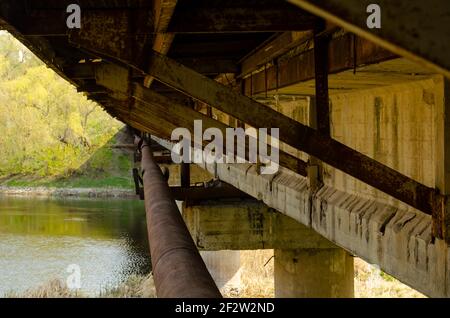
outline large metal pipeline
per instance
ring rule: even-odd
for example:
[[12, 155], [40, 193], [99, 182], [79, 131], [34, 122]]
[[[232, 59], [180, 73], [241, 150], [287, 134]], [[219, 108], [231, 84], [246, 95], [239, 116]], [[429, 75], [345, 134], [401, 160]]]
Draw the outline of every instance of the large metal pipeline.
[[183, 219], [173, 198], [168, 185], [158, 165], [154, 162], [152, 153], [147, 143], [143, 140], [139, 143], [140, 139], [136, 138], [142, 154], [141, 164], [143, 175], [144, 193], [147, 224], [153, 274], [157, 296], [163, 298], [218, 298], [222, 297], [217, 287], [200, 255], [198, 250], [192, 239]]

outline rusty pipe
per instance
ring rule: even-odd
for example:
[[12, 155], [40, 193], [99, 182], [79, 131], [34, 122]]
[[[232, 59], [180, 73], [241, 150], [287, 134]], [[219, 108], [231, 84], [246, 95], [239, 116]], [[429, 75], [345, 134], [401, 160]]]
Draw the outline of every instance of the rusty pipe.
[[[179, 211], [168, 185], [159, 167], [155, 162], [152, 154], [147, 143], [143, 141], [140, 146], [142, 155], [141, 168], [142, 166], [147, 225], [153, 274], [157, 296], [163, 298], [222, 298], [221, 294], [207, 269]], [[137, 144], [140, 139], [136, 138]]]

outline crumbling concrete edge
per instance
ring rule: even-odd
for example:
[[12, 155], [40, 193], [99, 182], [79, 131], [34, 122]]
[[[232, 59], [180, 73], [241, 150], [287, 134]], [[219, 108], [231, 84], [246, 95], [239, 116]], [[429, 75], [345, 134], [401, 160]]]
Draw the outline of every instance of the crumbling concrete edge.
[[[450, 297], [450, 291], [447, 287], [450, 282], [450, 275], [448, 266], [450, 254], [448, 246], [444, 241], [432, 238], [431, 231], [432, 221], [430, 216], [416, 210], [395, 207], [385, 203], [341, 191], [326, 185], [314, 192], [309, 191], [306, 178], [282, 167], [276, 176], [258, 174], [256, 165], [248, 164], [205, 164], [197, 164], [223, 181], [260, 200], [269, 206], [311, 228], [340, 247], [374, 265], [406, 284], [430, 297]], [[172, 147], [173, 143], [154, 137], [155, 140], [168, 149]]]

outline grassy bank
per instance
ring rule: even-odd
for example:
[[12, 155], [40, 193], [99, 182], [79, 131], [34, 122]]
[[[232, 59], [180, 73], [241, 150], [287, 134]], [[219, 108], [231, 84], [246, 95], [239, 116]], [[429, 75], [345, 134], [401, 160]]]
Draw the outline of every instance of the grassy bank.
[[[96, 297], [107, 298], [152, 298], [156, 297], [156, 293], [152, 275], [146, 276], [131, 276], [124, 282], [115, 287], [105, 288], [96, 295]], [[84, 294], [67, 288], [63, 282], [57, 279], [53, 279], [39, 287], [28, 290], [22, 293], [10, 292], [3, 296], [9, 298], [83, 298], [88, 297]]]
[[[239, 297], [244, 298], [274, 298], [273, 261], [273, 250], [260, 250], [258, 251], [241, 251], [240, 285], [237, 287], [229, 288], [225, 285], [221, 292], [227, 298]], [[371, 265], [359, 259], [355, 259], [355, 298], [420, 298], [425, 296], [400, 282]], [[152, 276], [131, 276], [124, 282], [113, 288], [105, 288], [93, 297], [113, 298], [152, 298], [156, 297], [156, 292]], [[82, 293], [71, 291], [65, 287], [64, 283], [58, 280], [52, 280], [47, 283], [37, 288], [31, 289], [19, 294], [12, 292], [8, 293], [5, 297], [45, 298], [87, 297]]]
[[60, 178], [54, 178], [50, 177], [42, 178], [36, 178], [32, 176], [20, 176], [17, 178], [7, 180], [3, 184], [7, 187], [34, 188], [40, 187], [51, 188], [66, 188], [70, 189], [77, 188], [117, 188], [132, 189], [133, 185], [130, 180], [130, 176], [87, 176], [80, 176]]
[[[11, 173], [6, 175], [0, 176], [0, 186], [12, 188], [55, 188], [64, 189], [87, 188], [96, 189], [115, 188], [132, 190], [134, 186], [131, 174], [133, 156], [131, 150], [127, 149], [115, 148], [117, 144], [131, 142], [124, 128], [112, 137], [103, 145], [94, 151], [80, 163], [77, 169], [73, 169], [69, 165], [65, 165], [63, 159], [60, 164], [62, 173], [48, 175], [44, 173]], [[84, 159], [80, 158], [80, 161]]]

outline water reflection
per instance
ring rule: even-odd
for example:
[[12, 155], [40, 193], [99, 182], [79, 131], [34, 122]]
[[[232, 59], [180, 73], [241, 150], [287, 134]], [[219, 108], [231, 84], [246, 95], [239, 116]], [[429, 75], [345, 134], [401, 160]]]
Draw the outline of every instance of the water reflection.
[[22, 198], [0, 196], [0, 296], [11, 290], [20, 292], [44, 283], [53, 278], [67, 279], [66, 267], [71, 264], [78, 264], [81, 268], [82, 291], [89, 294], [96, 294], [104, 287], [117, 284], [131, 274], [147, 274], [150, 269], [150, 261], [143, 204], [136, 200], [101, 200]]

